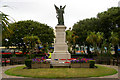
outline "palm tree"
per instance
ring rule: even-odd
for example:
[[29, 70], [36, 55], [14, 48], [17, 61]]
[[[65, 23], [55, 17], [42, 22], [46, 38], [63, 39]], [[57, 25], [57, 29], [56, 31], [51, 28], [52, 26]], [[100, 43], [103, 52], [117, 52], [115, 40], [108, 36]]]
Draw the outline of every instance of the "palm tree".
[[[14, 32], [10, 29], [9, 28], [10, 24], [9, 21], [14, 22], [12, 21], [13, 19], [14, 21], [15, 23], [16, 21], [11, 17], [12, 18], [12, 20], [11, 21], [8, 17], [10, 17], [9, 15], [7, 15], [1, 11], [0, 12], [0, 23], [2, 24], [2, 28], [4, 28], [2, 30], [4, 34], [4, 31], [6, 35], [2, 35], [5, 37], [5, 36], [10, 37], [10, 35]], [[2, 7], [7, 7], [11, 8], [11, 7], [7, 5], [3, 5]]]
[[95, 53], [98, 53], [97, 48], [98, 47], [99, 47], [101, 42], [102, 42], [103, 37], [103, 33], [99, 32], [95, 33], [96, 32], [89, 32], [91, 33], [87, 36], [86, 41], [91, 44], [92, 44], [95, 50]]
[[115, 50], [115, 54], [117, 57], [117, 62], [118, 64], [118, 59], [119, 57], [117, 49], [118, 49], [118, 46], [117, 46], [120, 40], [118, 34], [119, 33], [114, 32], [111, 32], [111, 37], [108, 39], [111, 41], [112, 47], [113, 45]]
[[10, 36], [13, 32], [10, 28], [9, 30], [10, 25], [9, 21], [12, 21], [7, 17], [9, 16], [0, 11], [0, 16], [3, 18], [0, 18], [0, 21], [2, 22], [0, 22], [2, 25], [3, 37], [10, 37]]
[[111, 32], [111, 37], [109, 39], [114, 47], [115, 46], [119, 43], [120, 40], [118, 34], [114, 32]]

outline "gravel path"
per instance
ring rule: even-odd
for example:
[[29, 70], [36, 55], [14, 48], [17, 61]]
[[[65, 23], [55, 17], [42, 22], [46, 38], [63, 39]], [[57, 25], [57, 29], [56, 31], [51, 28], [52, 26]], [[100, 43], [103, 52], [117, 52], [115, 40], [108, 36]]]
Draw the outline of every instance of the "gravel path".
[[[2, 69], [2, 78], [26, 78], [24, 77], [12, 76], [6, 75], [4, 72], [8, 69], [19, 66], [24, 66], [22, 65], [11, 65], [9, 66], [3, 66]], [[90, 77], [93, 78], [118, 78], [118, 73], [113, 75], [108, 76], [98, 77]], [[118, 72], [118, 66], [106, 65], [100, 65], [103, 66], [110, 67], [116, 69]], [[101, 64], [96, 64], [99, 65]]]

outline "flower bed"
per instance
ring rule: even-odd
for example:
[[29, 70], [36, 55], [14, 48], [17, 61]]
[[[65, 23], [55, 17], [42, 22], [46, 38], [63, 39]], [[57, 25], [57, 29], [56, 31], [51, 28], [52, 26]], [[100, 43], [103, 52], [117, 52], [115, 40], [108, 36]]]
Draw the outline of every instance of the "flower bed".
[[83, 58], [80, 58], [76, 59], [72, 59], [71, 62], [71, 68], [89, 68], [90, 66], [89, 60], [93, 60], [91, 59]]
[[[76, 59], [74, 58], [69, 59], [72, 60], [70, 62], [68, 61], [64, 62], [64, 64], [70, 64], [71, 68], [90, 68], [91, 61], [90, 63], [91, 60], [93, 61], [95, 61], [91, 59], [85, 58], [78, 58]], [[34, 58], [33, 60], [32, 58], [31, 68], [50, 68], [50, 60], [49, 60], [42, 58]], [[94, 64], [93, 67], [94, 69]], [[63, 59], [62, 58], [62, 60], [63, 60]]]
[[36, 59], [32, 59], [31, 69], [32, 68], [50, 68], [50, 61], [45, 60], [47, 59], [39, 58], [34, 58]]

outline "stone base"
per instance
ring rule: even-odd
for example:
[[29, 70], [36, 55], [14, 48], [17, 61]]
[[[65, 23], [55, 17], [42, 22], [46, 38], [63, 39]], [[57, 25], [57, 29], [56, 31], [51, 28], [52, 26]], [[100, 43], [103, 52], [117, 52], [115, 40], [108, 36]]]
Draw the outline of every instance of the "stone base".
[[68, 63], [51, 63], [52, 67], [55, 68], [69, 68], [70, 66], [70, 64]]
[[51, 54], [51, 65], [54, 67], [59, 67], [57, 66], [61, 67], [59, 66], [64, 67], [62, 66], [66, 67], [64, 66], [69, 67], [71, 65], [69, 63], [65, 63], [65, 62], [69, 62], [71, 61], [67, 59], [71, 59], [71, 57], [70, 53], [66, 52], [68, 53], [61, 53], [53, 52], [55, 53]]
[[67, 53], [63, 52], [64, 53], [60, 52], [55, 52], [51, 54], [51, 60], [54, 61], [56, 59], [71, 59], [71, 57], [70, 53], [66, 52]]

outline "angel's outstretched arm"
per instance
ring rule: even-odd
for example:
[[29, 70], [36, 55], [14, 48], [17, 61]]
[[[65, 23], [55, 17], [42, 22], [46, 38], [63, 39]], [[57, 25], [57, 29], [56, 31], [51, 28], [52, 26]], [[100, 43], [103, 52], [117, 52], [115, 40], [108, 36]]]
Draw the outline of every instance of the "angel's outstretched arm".
[[54, 4], [56, 10], [56, 12], [59, 8]]
[[63, 10], [66, 6], [66, 5], [63, 7]]

